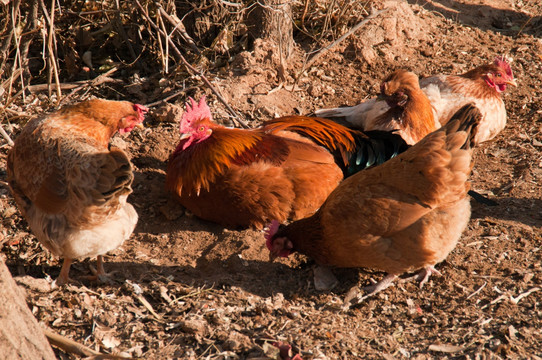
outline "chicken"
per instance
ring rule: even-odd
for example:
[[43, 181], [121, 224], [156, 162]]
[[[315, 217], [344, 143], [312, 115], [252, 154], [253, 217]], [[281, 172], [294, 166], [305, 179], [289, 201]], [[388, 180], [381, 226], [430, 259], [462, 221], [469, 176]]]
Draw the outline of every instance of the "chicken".
[[285, 257], [296, 251], [309, 256], [321, 265], [341, 267], [366, 267], [388, 272], [387, 276], [380, 282], [366, 289], [371, 295], [388, 287], [398, 275], [411, 270], [421, 269], [422, 285], [435, 270], [434, 265], [444, 260], [456, 244], [470, 217], [470, 205], [467, 193], [469, 186], [467, 179], [471, 171], [473, 138], [481, 117], [479, 110], [470, 104], [461, 109], [444, 127], [432, 133], [403, 153], [381, 165], [358, 173], [346, 179], [332, 192], [324, 203], [314, 215], [279, 228], [277, 221], [272, 222], [266, 235], [266, 243], [272, 260], [278, 256]]
[[18, 207], [38, 240], [55, 255], [65, 259], [56, 284], [60, 286], [70, 281], [69, 274], [70, 265], [74, 259], [97, 256], [97, 279], [102, 280], [106, 274], [103, 265], [103, 255], [121, 245], [132, 233], [139, 217], [131, 204], [127, 203], [127, 197], [132, 191], [131, 187], [133, 176], [130, 161], [123, 151], [115, 147], [108, 148], [111, 137], [118, 132], [124, 135], [143, 122], [147, 108], [127, 101], [113, 101], [94, 99], [61, 109], [51, 114], [31, 120], [21, 132], [8, 156], [7, 169], [8, 181]]
[[[419, 80], [421, 88], [431, 103], [437, 128], [446, 124], [453, 114], [466, 104], [473, 103], [479, 108], [482, 114], [482, 120], [478, 128], [478, 132], [475, 137], [476, 144], [492, 139], [505, 127], [507, 118], [505, 106], [501, 94], [509, 86], [517, 86], [511, 67], [503, 57], [497, 57], [493, 64], [482, 65], [461, 75], [437, 75], [425, 78]], [[344, 107], [332, 109], [324, 109], [316, 111], [315, 115], [329, 118], [343, 118], [357, 128], [366, 129], [382, 114], [390, 110], [388, 104], [378, 98], [374, 98], [352, 107]]]
[[[377, 130], [389, 131], [394, 130], [410, 145], [414, 144], [441, 125], [434, 118], [430, 102], [420, 88], [417, 74], [403, 70], [397, 70], [386, 77], [381, 84], [381, 92], [378, 98], [369, 100], [355, 107], [321, 110], [317, 111], [316, 115], [330, 118], [343, 117], [355, 127], [364, 131]], [[353, 111], [353, 115], [348, 115], [348, 111]]]
[[297, 116], [275, 119], [253, 130], [227, 128], [213, 122], [209, 107], [203, 98], [197, 103], [191, 98], [182, 117], [180, 126], [181, 140], [169, 159], [166, 178], [166, 189], [175, 195], [183, 206], [200, 218], [218, 223], [227, 227], [249, 227], [260, 228], [273, 219], [284, 221], [288, 219], [299, 219], [310, 215], [316, 211], [331, 192], [345, 176], [372, 165], [380, 163], [406, 149], [406, 145], [400, 136], [392, 133], [376, 132], [369, 135], [344, 127], [330, 120]]

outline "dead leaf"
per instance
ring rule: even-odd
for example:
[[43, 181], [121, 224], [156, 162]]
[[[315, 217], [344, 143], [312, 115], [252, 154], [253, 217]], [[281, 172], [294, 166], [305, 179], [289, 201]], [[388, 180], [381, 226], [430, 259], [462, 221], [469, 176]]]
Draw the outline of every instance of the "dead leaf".
[[466, 349], [463, 347], [453, 345], [441, 344], [431, 344], [428, 349], [431, 351], [441, 352], [446, 353], [455, 353], [464, 351]]

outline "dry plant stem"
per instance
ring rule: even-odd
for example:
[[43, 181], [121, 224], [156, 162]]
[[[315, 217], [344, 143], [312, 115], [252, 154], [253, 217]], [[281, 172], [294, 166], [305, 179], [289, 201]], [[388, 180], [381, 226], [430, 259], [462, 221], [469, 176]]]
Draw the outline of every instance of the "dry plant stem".
[[381, 14], [388, 11], [389, 8], [385, 8], [381, 10], [374, 13], [370, 15], [350, 29], [349, 31], [335, 41], [329, 45], [321, 49], [311, 58], [304, 64], [302, 68], [297, 75], [294, 83], [294, 87], [302, 73], [313, 64], [324, 54], [328, 51], [336, 46], [358, 30], [363, 26], [369, 21], [375, 18]]
[[11, 147], [12, 145], [13, 147], [14, 143], [10, 137], [4, 129], [1, 123], [0, 126], [0, 133]]
[[[170, 35], [166, 35], [166, 39], [165, 46], [164, 45], [165, 50], [162, 50], [161, 55], [162, 53], [162, 60], [164, 68], [164, 72], [167, 74], [169, 71], [169, 45]], [[157, 25], [161, 26], [161, 33], [167, 34], [166, 28], [160, 12], [156, 13], [157, 19]], [[157, 37], [159, 41], [161, 46], [161, 39], [160, 32]]]
[[118, 81], [108, 76], [112, 74], [117, 71], [117, 68], [113, 68], [108, 71], [91, 80], [84, 81], [71, 92], [71, 93], [64, 97], [60, 103], [61, 104], [65, 103], [68, 99], [80, 90], [85, 88], [98, 86], [104, 83]]
[[114, 20], [115, 18], [114, 24], [117, 30], [122, 37], [125, 42], [132, 57], [133, 61], [137, 61], [137, 56], [133, 48], [126, 32], [123, 26], [121, 19], [121, 14], [120, 5], [118, 1], [117, 0], [116, 5], [118, 11], [114, 16]]
[[108, 354], [103, 354], [76, 342], [72, 340], [62, 336], [46, 328], [42, 330], [47, 338], [50, 344], [59, 348], [68, 353], [86, 357], [88, 359], [131, 359], [133, 358], [116, 355]]
[[196, 69], [187, 61], [171, 39], [154, 23], [150, 17], [147, 12], [143, 7], [138, 0], [134, 0], [135, 2], [142, 12], [146, 19], [153, 28], [156, 31], [160, 32], [168, 41], [175, 54], [181, 61], [189, 71], [196, 75], [200, 76], [205, 85], [209, 88], [226, 107], [229, 112], [234, 116], [234, 120], [240, 125], [245, 128], [250, 128], [247, 124], [241, 120], [239, 116], [229, 105], [223, 97], [213, 85], [209, 81], [205, 76]]
[[145, 104], [145, 106], [150, 108], [165, 102], [169, 101], [169, 100], [178, 96], [189, 91], [196, 89], [198, 87], [189, 87], [178, 91], [160, 100], [153, 102], [154, 103]]
[[[51, 12], [49, 17], [47, 9], [43, 0], [39, 0], [44, 14], [48, 22], [49, 30], [47, 36], [47, 40], [48, 58], [46, 62], [49, 64], [48, 81], [50, 87], [53, 75], [55, 79], [56, 90], [57, 94], [57, 103], [59, 103], [61, 99], [62, 94], [60, 86], [59, 76], [58, 72], [56, 52], [53, 48], [57, 47], [52, 45], [54, 40], [56, 45], [55, 35], [54, 28], [54, 19], [55, 1], [52, 1], [51, 6]], [[51, 95], [51, 90], [49, 90], [49, 98]]]
[[48, 329], [43, 329], [43, 331], [48, 340], [50, 344], [59, 348], [68, 353], [84, 356], [100, 355], [100, 353], [74, 341], [64, 337]]
[[177, 31], [181, 37], [191, 48], [193, 50], [199, 55], [201, 52], [193, 40], [186, 31], [182, 21], [171, 16], [163, 9], [159, 3], [155, 1], [155, 5], [158, 9], [161, 15], [173, 25], [174, 27], [173, 31]]
[[[23, 68], [23, 63], [21, 58], [20, 39], [17, 35], [13, 37], [16, 51], [15, 56], [13, 63], [9, 86], [8, 97], [11, 97], [11, 95], [16, 76], [14, 76], [18, 69]], [[16, 28], [19, 23], [17, 19], [20, 15], [20, 11], [19, 7], [21, 2], [19, 0], [12, 8], [11, 14], [11, 18], [12, 32], [14, 35], [17, 31]], [[20, 72], [21, 87], [24, 88], [24, 76]], [[23, 102], [25, 100], [23, 94]]]

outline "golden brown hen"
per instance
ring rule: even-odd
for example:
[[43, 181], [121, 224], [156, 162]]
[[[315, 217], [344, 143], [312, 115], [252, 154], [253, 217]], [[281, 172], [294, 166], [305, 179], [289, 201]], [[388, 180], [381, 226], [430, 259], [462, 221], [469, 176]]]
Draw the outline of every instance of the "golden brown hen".
[[447, 125], [432, 133], [403, 153], [381, 165], [358, 173], [346, 179], [335, 189], [317, 212], [312, 216], [292, 223], [279, 229], [278, 222], [273, 222], [266, 237], [271, 259], [280, 256], [285, 257], [295, 251], [308, 255], [321, 265], [344, 267], [366, 267], [384, 271], [389, 274], [379, 283], [367, 289], [371, 295], [385, 288], [399, 275], [407, 271], [422, 269], [422, 285], [435, 270], [433, 266], [442, 261], [455, 246], [470, 217], [470, 205], [467, 193], [469, 186], [467, 180], [472, 166], [471, 159], [473, 136], [481, 118], [479, 110], [470, 104], [459, 111]]
[[386, 77], [381, 84], [381, 91], [378, 98], [369, 100], [355, 107], [343, 107], [335, 109], [326, 109], [317, 111], [315, 115], [331, 118], [342, 117], [355, 128], [365, 131], [376, 130], [390, 131], [395, 130], [408, 144], [413, 145], [441, 125], [435, 121], [430, 103], [424, 92], [420, 89], [418, 75], [405, 70], [397, 70]]
[[111, 101], [96, 99], [63, 108], [54, 113], [31, 120], [16, 139], [15, 144], [8, 157], [8, 181], [17, 204], [33, 232], [40, 242], [57, 256], [64, 257], [64, 263], [55, 284], [60, 285], [69, 282], [69, 268], [73, 259], [97, 256], [97, 277], [105, 275], [102, 255], [120, 246], [132, 233], [138, 218], [136, 211], [127, 201], [128, 195], [132, 192], [131, 185], [133, 178], [131, 164], [125, 153], [117, 148], [108, 148], [110, 139], [116, 132], [127, 133], [143, 121], [146, 107], [125, 101]]

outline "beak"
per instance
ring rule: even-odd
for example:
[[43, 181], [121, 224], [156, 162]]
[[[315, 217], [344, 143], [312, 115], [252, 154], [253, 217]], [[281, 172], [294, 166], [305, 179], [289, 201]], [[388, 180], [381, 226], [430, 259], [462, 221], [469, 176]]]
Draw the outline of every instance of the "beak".
[[271, 253], [269, 255], [269, 261], [270, 263], [274, 262], [274, 261], [276, 258], [276, 256]]
[[506, 84], [512, 86], [516, 87], [518, 86], [516, 81], [517, 80], [514, 79], [506, 81]]
[[143, 123], [139, 123], [135, 125], [135, 128], [143, 129], [145, 128]]
[[189, 138], [191, 135], [191, 133], [184, 133], [182, 134], [181, 135], [180, 140], [183, 140]]

